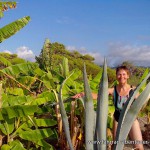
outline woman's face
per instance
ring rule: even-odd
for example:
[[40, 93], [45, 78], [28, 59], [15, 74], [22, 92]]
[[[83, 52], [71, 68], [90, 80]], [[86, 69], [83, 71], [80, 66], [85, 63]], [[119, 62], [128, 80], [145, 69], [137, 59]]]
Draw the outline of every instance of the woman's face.
[[116, 78], [118, 82], [122, 84], [127, 83], [127, 78], [128, 80], [129, 76], [125, 70], [122, 69], [118, 71], [116, 75]]

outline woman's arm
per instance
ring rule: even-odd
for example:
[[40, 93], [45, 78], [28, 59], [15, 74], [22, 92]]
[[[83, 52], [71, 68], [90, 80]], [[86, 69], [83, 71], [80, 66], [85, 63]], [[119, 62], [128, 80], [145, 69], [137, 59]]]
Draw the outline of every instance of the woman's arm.
[[[80, 92], [82, 93], [79, 93], [71, 97], [76, 99], [79, 98], [84, 97], [85, 93], [84, 92]], [[109, 88], [108, 90], [108, 94], [111, 95], [113, 95], [113, 92], [114, 88]], [[93, 99], [97, 99], [98, 95], [97, 93], [92, 93], [92, 95]]]

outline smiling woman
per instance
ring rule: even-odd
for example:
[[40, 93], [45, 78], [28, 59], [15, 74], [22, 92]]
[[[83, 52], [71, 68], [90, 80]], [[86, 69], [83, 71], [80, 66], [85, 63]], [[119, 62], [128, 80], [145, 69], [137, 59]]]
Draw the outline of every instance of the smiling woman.
[[[131, 85], [128, 84], [128, 80], [130, 76], [130, 72], [128, 68], [125, 66], [120, 66], [116, 68], [116, 78], [118, 82], [118, 84], [112, 88], [109, 88], [108, 90], [108, 94], [112, 96], [115, 108], [114, 116], [113, 127], [113, 140], [115, 140], [116, 136], [117, 127], [118, 125], [118, 121], [120, 116], [121, 110], [122, 112], [123, 107], [127, 101], [129, 97], [133, 92], [133, 90], [136, 88]], [[133, 123], [129, 133], [129, 138], [130, 136], [131, 141], [142, 141], [142, 136], [141, 131], [138, 120], [136, 118], [135, 121]], [[138, 142], [140, 143], [135, 143], [133, 144], [135, 148], [142, 150], [144, 149], [143, 146], [142, 142]], [[84, 95], [83, 91], [82, 93], [77, 94], [72, 98], [77, 98], [85, 96]], [[97, 99], [97, 94], [93, 93], [92, 92], [93, 99]], [[139, 94], [137, 94], [135, 98], [137, 98]]]
[[[118, 127], [118, 122], [120, 115], [122, 109], [127, 100], [132, 93], [135, 88], [131, 85], [129, 85], [127, 81], [129, 78], [130, 73], [128, 68], [125, 66], [121, 66], [116, 69], [116, 78], [118, 82], [118, 85], [113, 88], [110, 89], [110, 93], [109, 94], [113, 96], [115, 109], [114, 115], [113, 128], [113, 139], [115, 139], [116, 135], [117, 125]], [[142, 136], [138, 120], [136, 119], [133, 124], [130, 130], [129, 135], [129, 136], [132, 141], [142, 141]], [[136, 148], [140, 148], [138, 149], [143, 150], [143, 144], [141, 143], [134, 143], [134, 147]], [[136, 97], [137, 99], [138, 95], [138, 93]]]

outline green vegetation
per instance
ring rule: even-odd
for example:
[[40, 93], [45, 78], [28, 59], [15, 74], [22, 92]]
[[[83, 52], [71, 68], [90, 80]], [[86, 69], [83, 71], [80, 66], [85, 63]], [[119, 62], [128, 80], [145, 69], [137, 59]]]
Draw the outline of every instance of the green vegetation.
[[[31, 17], [28, 16], [24, 17], [13, 22], [1, 28], [0, 29], [0, 43], [7, 39], [18, 32], [21, 29], [25, 26], [27, 25], [30, 20], [30, 18]], [[1, 19], [4, 15], [4, 13], [2, 12], [9, 10], [7, 9], [12, 9], [16, 8], [16, 2], [14, 1], [0, 1], [0, 17]]]
[[[111, 131], [112, 123], [112, 113], [114, 110], [112, 104], [112, 100], [108, 101], [108, 96], [107, 91], [108, 87], [115, 83], [115, 70], [111, 68], [107, 68], [105, 60], [103, 71], [102, 68], [94, 63], [94, 58], [89, 55], [83, 55], [76, 51], [71, 52], [65, 49], [64, 45], [56, 42], [51, 44], [49, 39], [46, 39], [44, 43], [43, 47], [39, 56], [36, 56], [36, 63], [28, 62], [20, 58], [18, 58], [16, 54], [0, 53], [0, 110], [0, 146], [2, 150], [23, 150], [46, 149], [51, 150], [60, 149], [64, 150], [69, 149], [94, 149], [93, 143], [88, 144], [87, 142], [93, 140], [111, 139], [112, 137], [105, 131]], [[129, 128], [122, 124], [122, 120], [129, 120], [130, 125], [149, 94], [149, 85], [145, 88], [146, 84], [143, 84], [148, 77], [147, 75], [150, 69], [135, 67], [128, 62], [124, 62], [129, 66], [133, 76], [129, 82], [136, 86], [139, 82], [138, 80], [142, 78], [141, 83], [137, 88], [136, 93], [139, 89], [142, 93], [141, 95], [131, 108], [129, 102], [126, 106], [119, 121], [120, 127], [117, 138], [122, 140], [122, 133], [127, 132]], [[0, 42], [1, 42], [13, 35], [28, 23], [31, 17], [25, 17], [5, 27], [0, 29]], [[15, 8], [16, 6], [16, 2], [0, 2], [0, 16], [3, 17], [3, 12], [8, 9]], [[85, 97], [77, 100], [72, 99], [71, 96], [82, 91], [85, 91]], [[99, 88], [98, 96], [99, 94], [102, 100], [94, 101], [92, 100], [91, 91], [97, 92]], [[142, 111], [149, 116], [149, 103]], [[97, 145], [96, 149], [106, 149], [106, 145], [100, 145]], [[131, 114], [130, 110], [136, 108], [138, 108], [134, 114]], [[83, 65], [84, 67], [83, 76], [82, 75]], [[99, 87], [100, 78], [102, 80]], [[116, 145], [121, 149], [120, 145]], [[107, 77], [107, 70], [108, 72], [108, 80]], [[95, 113], [97, 110], [97, 116]]]
[[[75, 68], [79, 68], [81, 71], [83, 67], [83, 63], [85, 63], [87, 67], [87, 73], [88, 75], [92, 75], [94, 78], [101, 70], [101, 68], [93, 62], [94, 60], [95, 59], [91, 56], [86, 54], [87, 55], [83, 55], [76, 51], [70, 51], [66, 50], [64, 45], [57, 42], [51, 44], [49, 39], [46, 39], [44, 43], [43, 47], [39, 56], [36, 56], [36, 60], [39, 65], [41, 69], [47, 70], [47, 71], [52, 69], [53, 70], [57, 70], [56, 66], [58, 66], [62, 61], [65, 56], [68, 60], [70, 70], [72, 70]], [[43, 66], [46, 66], [46, 68], [43, 68]]]

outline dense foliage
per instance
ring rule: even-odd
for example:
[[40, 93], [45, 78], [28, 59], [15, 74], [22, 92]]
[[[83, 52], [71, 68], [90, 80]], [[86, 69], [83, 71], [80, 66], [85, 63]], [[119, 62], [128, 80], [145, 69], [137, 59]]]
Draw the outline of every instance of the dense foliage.
[[[64, 45], [57, 42], [51, 44], [49, 39], [46, 39], [44, 43], [43, 47], [39, 56], [36, 56], [36, 60], [38, 64], [39, 63], [40, 68], [46, 70], [50, 70], [51, 67], [52, 70], [56, 70], [57, 69], [56, 66], [58, 66], [62, 61], [65, 56], [68, 60], [70, 70], [73, 70], [75, 68], [79, 68], [81, 71], [83, 68], [83, 63], [85, 63], [87, 67], [87, 71], [88, 75], [92, 75], [94, 78], [101, 70], [101, 68], [93, 62], [94, 60], [95, 59], [91, 56], [87, 54], [85, 55], [80, 54], [78, 51], [70, 51], [66, 50], [65, 46]], [[43, 66], [45, 63], [46, 68], [43, 68]], [[48, 68], [49, 65], [50, 68]]]
[[[84, 129], [86, 125], [84, 122], [84, 99], [72, 100], [71, 96], [84, 90], [82, 72], [84, 62], [85, 64], [87, 73], [86, 82], [89, 81], [89, 87], [92, 91], [97, 92], [102, 72], [100, 67], [94, 63], [94, 58], [88, 54], [84, 55], [75, 50], [71, 51], [66, 50], [65, 46], [57, 42], [51, 44], [49, 39], [46, 39], [44, 43], [43, 47], [39, 56], [36, 56], [36, 63], [28, 62], [20, 58], [18, 58], [16, 54], [0, 53], [0, 131], [0, 146], [2, 150], [21, 150], [42, 149], [40, 150], [49, 149], [49, 150], [56, 149], [68, 150], [68, 144], [73, 145], [74, 149], [85, 149], [85, 144]], [[31, 17], [26, 17], [0, 29], [0, 43], [14, 34], [27, 24]], [[139, 80], [145, 69], [133, 66], [131, 66], [132, 77], [130, 82], [134, 84], [139, 83], [134, 79], [135, 77]], [[3, 12], [9, 9], [16, 7], [16, 2], [0, 2], [0, 17], [3, 17]], [[112, 113], [114, 110], [112, 105], [112, 101], [109, 102], [107, 129], [111, 134], [112, 121]], [[115, 69], [108, 68], [108, 79], [110, 87], [115, 81]], [[143, 109], [143, 113], [149, 113], [149, 109]], [[94, 106], [93, 110], [96, 110], [96, 104], [93, 100]], [[110, 134], [107, 134], [107, 138], [112, 138]], [[17, 29], [13, 33], [13, 28]], [[91, 115], [90, 110], [87, 114]], [[87, 96], [90, 92], [87, 90]], [[70, 138], [70, 140], [65, 140]]]

